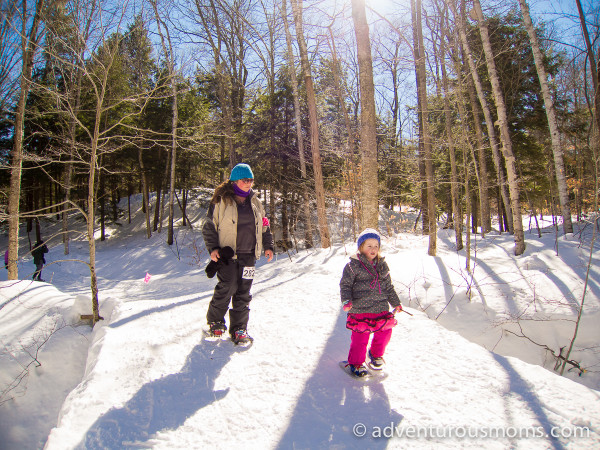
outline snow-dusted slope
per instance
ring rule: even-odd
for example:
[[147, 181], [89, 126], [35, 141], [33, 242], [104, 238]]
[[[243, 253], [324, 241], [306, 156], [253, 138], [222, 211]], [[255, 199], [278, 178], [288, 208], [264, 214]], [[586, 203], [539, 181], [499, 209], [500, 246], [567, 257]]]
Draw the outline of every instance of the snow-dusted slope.
[[[521, 332], [555, 350], [569, 342], [584, 284], [587, 250], [574, 235], [559, 240], [560, 258], [555, 255], [553, 236], [527, 235], [527, 252], [515, 259], [510, 236], [491, 235], [473, 242], [472, 276], [465, 272], [464, 252], [453, 252], [451, 232], [440, 229], [437, 258], [426, 256], [427, 239], [410, 233], [393, 233], [382, 242], [397, 291], [412, 316], [401, 313], [386, 355], [388, 378], [365, 383], [350, 378], [337, 366], [347, 355], [349, 339], [339, 301], [339, 279], [354, 245], [347, 242], [329, 249], [279, 255], [275, 262], [260, 261], [252, 291], [254, 296], [249, 330], [256, 340], [253, 348], [237, 348], [230, 341], [210, 342], [202, 339], [206, 311], [216, 280], [207, 279], [203, 271], [207, 258], [199, 231], [179, 228], [175, 246], [167, 246], [161, 233], [146, 240], [136, 216], [133, 224], [112, 229], [108, 240], [97, 244], [101, 312], [105, 319], [92, 330], [86, 325], [70, 326], [81, 313], [90, 313], [89, 275], [83, 263], [57, 261], [63, 258], [60, 244], [51, 244], [43, 277], [53, 284], [0, 281], [0, 379], [5, 387], [31, 358], [26, 352], [47, 338], [37, 357], [41, 366], [32, 365], [13, 399], [0, 405], [0, 449], [140, 448], [382, 448], [600, 448], [600, 405], [599, 382], [596, 352], [588, 350], [600, 341], [600, 330], [596, 325], [600, 307], [600, 276], [595, 258], [589, 280], [583, 324], [573, 355], [588, 371], [580, 378], [575, 371], [562, 378], [550, 370], [554, 364], [546, 350], [511, 333]], [[87, 244], [73, 241], [69, 258], [86, 260]], [[382, 209], [382, 231], [404, 220]], [[18, 268], [24, 278], [33, 264], [25, 257]], [[333, 235], [339, 241], [344, 232], [338, 228]]]
[[254, 285], [250, 332], [257, 340], [251, 349], [239, 349], [227, 341], [213, 342], [202, 340], [201, 331], [213, 284], [194, 268], [185, 276], [153, 276], [148, 286], [138, 279], [120, 292], [118, 286], [110, 291], [116, 305], [94, 333], [84, 381], [67, 397], [57, 428], [51, 432], [46, 449], [151, 447], [156, 448], [231, 448], [239, 444], [247, 448], [344, 448], [361, 447], [419, 448], [437, 445], [476, 448], [542, 448], [553, 447], [592, 448], [600, 445], [600, 403], [597, 392], [533, 365], [494, 354], [446, 329], [416, 310], [400, 315], [387, 355], [389, 378], [365, 384], [349, 377], [338, 368], [338, 362], [346, 357], [349, 339], [339, 304], [339, 276], [347, 258], [342, 247], [327, 251], [321, 250], [261, 265]]

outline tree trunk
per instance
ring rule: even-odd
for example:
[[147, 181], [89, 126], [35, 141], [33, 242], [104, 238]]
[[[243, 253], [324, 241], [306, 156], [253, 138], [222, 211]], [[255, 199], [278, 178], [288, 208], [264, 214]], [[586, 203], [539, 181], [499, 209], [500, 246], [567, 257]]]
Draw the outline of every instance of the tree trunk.
[[484, 50], [488, 72], [493, 91], [494, 98], [496, 105], [498, 121], [500, 128], [500, 134], [502, 145], [502, 150], [506, 165], [513, 218], [513, 223], [515, 247], [514, 251], [517, 256], [523, 254], [525, 250], [525, 244], [519, 195], [519, 182], [516, 164], [516, 160], [513, 152], [511, 139], [508, 126], [507, 108], [506, 108], [498, 74], [490, 41], [487, 25], [484, 19], [483, 14], [479, 0], [474, 0], [474, 10], [479, 24], [479, 28]]
[[449, 99], [450, 95], [445, 60], [445, 37], [446, 33], [445, 20], [446, 8], [443, 12], [440, 20], [441, 28], [440, 33], [442, 37], [440, 45], [440, 62], [441, 66], [444, 107], [445, 128], [448, 146], [448, 150], [451, 169], [451, 190], [452, 222], [455, 233], [456, 250], [460, 250], [463, 248], [462, 231], [462, 218], [460, 213], [459, 198], [459, 185], [455, 151], [455, 145], [453, 133]]
[[[479, 192], [482, 214], [482, 221], [483, 233], [485, 234], [491, 231], [491, 210], [489, 196], [488, 171], [487, 172], [486, 154], [484, 142], [483, 131], [481, 125], [481, 115], [471, 77], [466, 80], [467, 84], [467, 90], [469, 97], [473, 119], [475, 134], [477, 145], [477, 156], [479, 163]], [[500, 189], [504, 189], [506, 193], [506, 198], [508, 198], [508, 193], [506, 189], [506, 184], [503, 177], [497, 178], [499, 183]], [[501, 156], [497, 155], [499, 162]], [[503, 175], [502, 170], [499, 174]]]
[[138, 159], [140, 168], [142, 189], [143, 204], [143, 208], [145, 213], [146, 233], [148, 240], [151, 236], [150, 212], [149, 195], [149, 190], [146, 171], [143, 159], [143, 139], [142, 144], [138, 151]]
[[[454, 4], [451, 1], [450, 5], [458, 27], [460, 39], [473, 81], [485, 120], [494, 163], [499, 187], [500, 195], [504, 204], [504, 210], [506, 212], [509, 232], [513, 232], [513, 219], [510, 204], [510, 196], [506, 185], [498, 142], [493, 120], [483, 88], [482, 82], [478, 74], [477, 70], [466, 34], [464, 21], [462, 13], [459, 15]], [[461, 3], [464, 9], [464, 0]]]
[[[164, 177], [162, 175], [158, 170], [155, 177], [154, 183], [156, 194], [153, 223], [152, 228], [154, 232], [158, 231], [158, 226], [160, 218], [162, 191], [163, 193], [163, 178], [166, 179], [168, 174]], [[157, 153], [159, 164], [160, 165], [163, 159], [162, 156], [163, 151], [161, 148]], [[165, 165], [168, 169], [168, 161], [166, 161]]]
[[172, 113], [171, 120], [172, 124], [171, 139], [171, 150], [170, 154], [171, 158], [170, 169], [169, 194], [169, 215], [167, 244], [172, 245], [174, 241], [174, 213], [176, 170], [177, 144], [178, 118], [178, 101], [177, 82], [173, 49], [168, 28], [161, 19], [158, 11], [157, 0], [151, 1], [153, 7], [158, 30], [164, 55], [167, 60], [172, 101]]
[[353, 239], [356, 239], [356, 229], [357, 223], [356, 216], [357, 190], [355, 189], [354, 176], [356, 172], [356, 166], [353, 153], [355, 139], [351, 124], [350, 117], [346, 107], [345, 97], [340, 79], [341, 66], [337, 55], [337, 51], [333, 34], [332, 27], [329, 25], [330, 46], [332, 53], [333, 71], [332, 69], [335, 89], [341, 111], [342, 116], [346, 130], [347, 138], [344, 142], [345, 152], [348, 170], [348, 183], [349, 195], [351, 203], [352, 213], [352, 225]]
[[[68, 211], [71, 207], [70, 203], [74, 169], [73, 164], [73, 160], [75, 152], [75, 148], [77, 123], [74, 117], [69, 119], [69, 158], [64, 175], [64, 202], [62, 216], [62, 226], [64, 255], [68, 255], [70, 251], [69, 247], [70, 237], [68, 231]], [[74, 97], [74, 113], [76, 114], [80, 111], [81, 93], [82, 71], [76, 67], [76, 79]]]
[[[99, 178], [99, 194], [97, 198], [99, 202], [100, 228], [100, 241], [103, 242], [106, 240], [106, 226], [105, 217], [106, 213], [105, 208], [106, 199], [105, 180], [105, 174], [101, 169], [98, 174]], [[102, 167], [104, 158], [101, 156], [99, 159], [99, 166]]]
[[578, 9], [582, 31], [585, 43], [589, 61], [590, 69], [594, 91], [594, 112], [597, 130], [600, 134], [600, 91], [598, 73], [600, 70], [600, 57], [597, 62], [598, 66], [597, 68], [593, 49], [588, 32], [584, 14], [580, 0], [576, 0], [576, 4]]
[[312, 220], [311, 216], [309, 194], [307, 186], [307, 178], [301, 118], [301, 110], [299, 97], [298, 80], [297, 80], [292, 42], [287, 17], [286, 0], [282, 1], [282, 15], [284, 22], [288, 55], [288, 62], [292, 87], [294, 103], [294, 115], [297, 141], [299, 156], [301, 177], [302, 179], [302, 208], [305, 225], [305, 244], [308, 249], [314, 246], [313, 241]]
[[45, 0], [37, 0], [29, 34], [27, 28], [29, 22], [26, 18], [28, 13], [27, 0], [22, 0], [22, 29], [21, 34], [22, 68], [20, 78], [20, 90], [15, 114], [14, 139], [11, 160], [11, 167], [10, 188], [8, 207], [9, 241], [8, 243], [9, 257], [7, 280], [18, 280], [18, 270], [19, 222], [23, 151], [23, 139], [25, 112], [26, 103], [31, 84], [31, 78], [33, 67], [33, 60], [40, 38], [38, 31], [42, 18]]
[[360, 139], [362, 174], [362, 181], [361, 202], [362, 206], [361, 223], [361, 229], [370, 228], [377, 229], [379, 216], [378, 185], [377, 145], [376, 130], [376, 117], [375, 96], [370, 39], [365, 8], [365, 0], [352, 0], [352, 13], [357, 46], [357, 55], [359, 70], [361, 113]]
[[18, 261], [20, 200], [23, 153], [23, 126], [26, 100], [30, 85], [29, 79], [31, 75], [31, 70], [24, 67], [23, 70], [28, 70], [29, 74], [21, 74], [20, 92], [15, 115], [15, 128], [13, 148], [11, 162], [11, 168], [10, 189], [8, 207], [9, 237], [8, 247], [9, 251], [9, 259], [7, 280], [18, 280], [18, 272], [17, 259]]
[[469, 225], [471, 210], [470, 183], [469, 182], [470, 175], [469, 173], [467, 152], [466, 149], [463, 153], [463, 166], [464, 174], [465, 196], [465, 238], [466, 242], [465, 255], [465, 268], [470, 274], [471, 270], [471, 256], [470, 252], [471, 248], [471, 230]]
[[86, 221], [89, 251], [90, 284], [92, 295], [93, 324], [102, 319], [99, 313], [98, 284], [96, 271], [95, 250], [95, 237], [94, 233], [95, 223], [95, 206], [96, 196], [95, 183], [96, 171], [98, 164], [98, 145], [100, 137], [100, 132], [99, 128], [103, 107], [105, 92], [107, 85], [108, 72], [105, 72], [102, 88], [96, 101], [95, 121], [90, 149], [89, 173], [87, 202], [88, 208], [87, 223]]
[[[225, 38], [223, 35], [218, 13], [214, 1], [211, 0], [209, 5], [204, 2], [196, 2], [198, 16], [200, 19], [213, 53], [216, 83], [217, 88], [216, 93], [220, 105], [224, 131], [224, 143], [229, 161], [229, 169], [231, 169], [237, 164], [237, 159], [234, 142], [233, 117], [232, 118], [233, 101], [231, 95], [227, 96], [227, 80], [226, 65], [222, 58], [221, 53]], [[210, 9], [210, 13], [211, 17], [208, 18], [204, 8]], [[216, 32], [211, 29], [211, 23], [215, 26]], [[223, 179], [226, 175], [222, 174]], [[215, 35], [216, 39], [214, 39], [213, 34]]]
[[559, 201], [563, 218], [563, 229], [564, 233], [572, 233], [573, 229], [568, 189], [566, 180], [563, 155], [564, 153], [561, 145], [555, 106], [553, 101], [548, 83], [548, 77], [543, 62], [543, 57], [537, 37], [530, 15], [528, 6], [525, 0], [519, 0], [525, 24], [529, 37], [542, 92], [550, 132], [557, 184], [559, 196]]
[[426, 76], [425, 57], [421, 21], [421, 0], [411, 0], [414, 44], [414, 57], [417, 77], [418, 91], [419, 116], [421, 124], [420, 128], [422, 132], [420, 138], [424, 152], [423, 156], [424, 160], [427, 191], [427, 208], [429, 232], [429, 238], [428, 255], [435, 256], [437, 244], [436, 209], [434, 185], [434, 175], [432, 159], [433, 155], [429, 131], [427, 95], [426, 86]]
[[[172, 113], [172, 142], [170, 172], [169, 208], [169, 223], [167, 243], [168, 245], [172, 245], [174, 241], [174, 210], [176, 174], [177, 137], [178, 112], [177, 89], [176, 81], [174, 78], [174, 69], [172, 66], [171, 84], [173, 100]], [[174, 64], [172, 60], [170, 64]]]
[[316, 100], [309, 62], [307, 46], [304, 37], [302, 19], [302, 5], [298, 4], [298, 0], [291, 1], [294, 14], [294, 18], [301, 62], [305, 80], [305, 85], [307, 96], [307, 103], [309, 114], [313, 168], [315, 183], [315, 190], [317, 202], [317, 212], [322, 248], [328, 248], [331, 246], [330, 237], [326, 215], [325, 194], [321, 163], [319, 136], [317, 113]]

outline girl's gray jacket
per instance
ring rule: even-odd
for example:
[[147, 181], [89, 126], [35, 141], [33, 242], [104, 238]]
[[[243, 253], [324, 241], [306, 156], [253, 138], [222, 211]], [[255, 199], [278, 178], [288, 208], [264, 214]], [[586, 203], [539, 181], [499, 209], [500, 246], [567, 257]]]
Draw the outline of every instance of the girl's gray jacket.
[[400, 300], [393, 286], [389, 268], [384, 258], [378, 258], [376, 266], [369, 262], [365, 256], [359, 253], [350, 257], [350, 261], [344, 268], [342, 278], [340, 282], [341, 302], [351, 301], [353, 307], [349, 312], [352, 314], [369, 313], [379, 313], [389, 311], [389, 304], [393, 307], [400, 305]]

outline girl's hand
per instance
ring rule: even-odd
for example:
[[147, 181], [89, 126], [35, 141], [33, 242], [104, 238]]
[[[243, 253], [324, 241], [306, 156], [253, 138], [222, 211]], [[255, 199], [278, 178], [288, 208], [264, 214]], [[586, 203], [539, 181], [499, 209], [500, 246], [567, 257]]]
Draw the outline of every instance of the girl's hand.
[[393, 314], [399, 313], [399, 312], [403, 311], [402, 305], [398, 305], [398, 306], [394, 308], [392, 312], [393, 312]]
[[352, 309], [352, 303], [350, 302], [348, 302], [343, 304], [343, 309], [346, 313], [347, 312]]
[[215, 262], [218, 262], [219, 257], [220, 259], [219, 249], [216, 249], [212, 251], [210, 255], [211, 260]]

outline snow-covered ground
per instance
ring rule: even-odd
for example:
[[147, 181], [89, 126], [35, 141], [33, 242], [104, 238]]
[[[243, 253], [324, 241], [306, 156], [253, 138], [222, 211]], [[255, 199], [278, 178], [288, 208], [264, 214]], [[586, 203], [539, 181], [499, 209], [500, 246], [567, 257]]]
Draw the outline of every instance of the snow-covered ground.
[[[600, 327], [600, 272], [595, 254], [588, 280], [583, 318], [571, 359], [588, 371], [581, 373], [568, 364], [562, 377], [552, 370], [556, 362], [551, 353], [569, 345], [584, 289], [592, 228], [559, 239], [557, 257], [554, 234], [527, 233], [527, 252], [514, 258], [512, 236], [493, 233], [472, 242], [471, 276], [465, 269], [465, 252], [454, 252], [452, 231], [439, 230], [437, 257], [427, 257], [427, 238], [407, 231], [391, 231], [410, 228], [415, 217], [382, 211], [383, 250], [392, 271], [392, 279], [406, 309], [414, 315], [401, 314], [386, 355], [388, 378], [365, 382], [348, 377], [337, 365], [348, 356], [349, 335], [339, 300], [339, 278], [351, 252], [356, 251], [347, 231], [331, 222], [336, 243], [332, 248], [279, 254], [274, 262], [259, 261], [255, 279], [249, 332], [256, 340], [251, 348], [238, 348], [229, 341], [212, 342], [202, 339], [206, 311], [216, 280], [207, 278], [203, 270], [208, 260], [199, 229], [178, 229], [176, 246], [166, 246], [166, 231], [147, 240], [138, 220], [114, 227], [106, 241], [97, 243], [101, 314], [105, 318], [92, 329], [77, 318], [92, 311], [86, 264], [64, 260], [61, 243], [49, 241], [48, 264], [41, 275], [52, 284], [28, 281], [33, 264], [27, 257], [19, 266], [21, 282], [0, 280], [0, 449], [230, 448], [241, 445], [245, 448], [600, 448]], [[87, 243], [74, 241], [68, 259], [86, 259]], [[201, 208], [189, 215], [203, 217]]]

